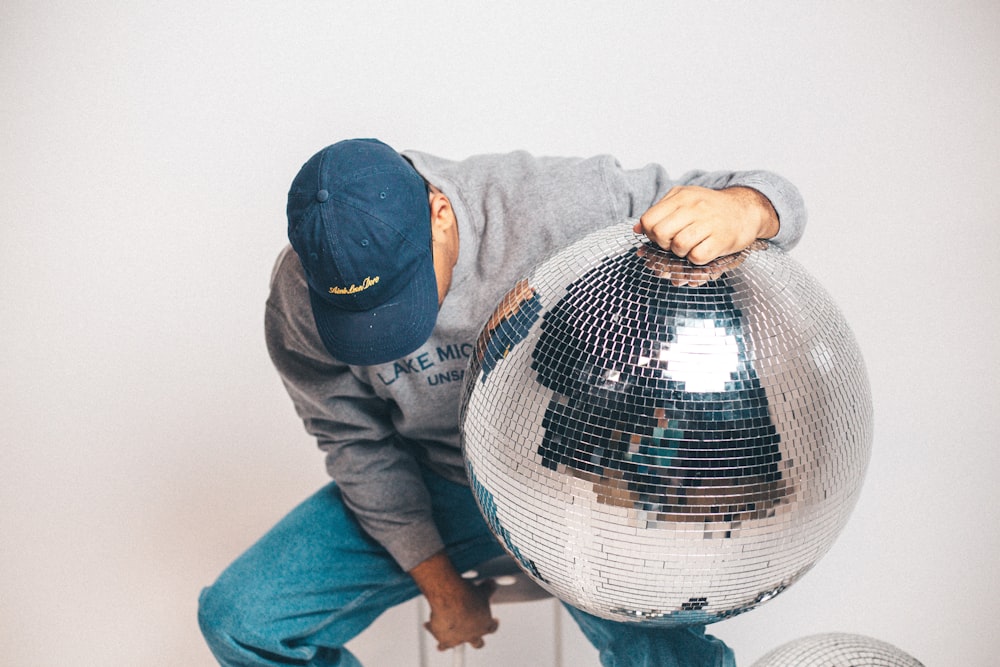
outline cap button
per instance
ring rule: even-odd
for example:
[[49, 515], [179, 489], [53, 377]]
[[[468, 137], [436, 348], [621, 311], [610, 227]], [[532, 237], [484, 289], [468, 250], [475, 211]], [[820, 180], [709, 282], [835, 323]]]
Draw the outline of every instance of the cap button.
[[329, 192], [325, 189], [321, 189], [316, 193], [316, 197], [317, 201], [321, 203], [327, 201], [329, 197]]

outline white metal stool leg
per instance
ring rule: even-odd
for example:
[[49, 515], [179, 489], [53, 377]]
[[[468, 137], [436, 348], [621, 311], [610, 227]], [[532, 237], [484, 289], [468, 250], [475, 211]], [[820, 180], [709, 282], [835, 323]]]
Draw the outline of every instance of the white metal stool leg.
[[428, 633], [424, 625], [426, 618], [425, 608], [427, 604], [425, 599], [421, 597], [417, 599], [417, 623], [418, 639], [419, 667], [427, 667], [427, 637]]
[[[498, 585], [491, 599], [491, 604], [502, 604], [538, 600], [551, 598], [550, 594], [539, 586], [526, 575], [509, 556], [501, 556], [481, 564], [477, 569], [463, 573], [463, 577], [477, 582], [492, 578]], [[552, 598], [553, 609], [554, 659], [554, 667], [562, 667], [562, 607], [557, 599]], [[420, 653], [419, 663], [420, 667], [427, 667], [428, 640], [424, 623], [428, 614], [426, 601], [422, 599], [418, 601], [418, 649]], [[466, 646], [464, 644], [451, 650], [452, 667], [465, 667]]]
[[552, 599], [553, 612], [554, 656], [553, 654], [554, 667], [563, 667], [562, 627], [563, 621], [563, 609], [562, 605], [558, 599], [554, 598]]
[[452, 657], [452, 667], [465, 667], [465, 657], [466, 645], [463, 644], [451, 649]]

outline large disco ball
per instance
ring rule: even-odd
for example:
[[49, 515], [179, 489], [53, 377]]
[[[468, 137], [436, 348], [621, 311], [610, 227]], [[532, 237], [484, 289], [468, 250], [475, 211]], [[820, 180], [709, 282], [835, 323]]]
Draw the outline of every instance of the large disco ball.
[[753, 667], [923, 667], [922, 663], [900, 649], [888, 643], [862, 635], [841, 633], [829, 633], [806, 637], [789, 642], [771, 651], [754, 663]]
[[825, 291], [789, 255], [763, 242], [702, 268], [673, 257], [632, 232], [630, 220], [590, 235], [551, 257], [508, 293], [483, 329], [465, 383], [460, 422], [468, 475], [484, 517], [507, 550], [542, 587], [569, 604], [603, 618], [673, 625], [712, 622], [746, 611], [777, 595], [806, 572], [829, 549], [856, 502], [869, 456], [872, 434], [870, 393], [861, 355], [846, 322]]

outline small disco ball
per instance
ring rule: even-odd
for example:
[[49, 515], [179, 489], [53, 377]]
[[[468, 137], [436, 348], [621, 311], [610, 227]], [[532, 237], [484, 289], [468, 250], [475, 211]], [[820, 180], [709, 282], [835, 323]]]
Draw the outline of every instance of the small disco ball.
[[771, 651], [754, 663], [753, 667], [923, 667], [922, 663], [896, 647], [885, 642], [861, 635], [838, 633], [829, 633], [806, 637], [789, 642]]
[[668, 625], [704, 624], [745, 612], [776, 596], [810, 569], [829, 548], [844, 525], [858, 496], [872, 445], [872, 404], [863, 360], [850, 329], [826, 292], [790, 256], [764, 242], [700, 268], [680, 259], [631, 232], [632, 221], [593, 233], [551, 257], [506, 295], [482, 330], [465, 381], [460, 424], [467, 472], [482, 513], [504, 548], [542, 587], [569, 604], [602, 618]]

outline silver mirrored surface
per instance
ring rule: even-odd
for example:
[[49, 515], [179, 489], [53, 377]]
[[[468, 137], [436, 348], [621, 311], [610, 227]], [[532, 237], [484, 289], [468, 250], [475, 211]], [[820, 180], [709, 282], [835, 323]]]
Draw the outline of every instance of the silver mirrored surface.
[[771, 651], [754, 663], [753, 667], [923, 667], [922, 663], [895, 646], [863, 635], [838, 633], [829, 633], [806, 637], [789, 642]]
[[765, 243], [699, 268], [654, 247], [624, 223], [590, 235], [547, 260], [508, 293], [482, 330], [465, 386], [461, 419], [466, 468], [483, 514], [506, 549], [537, 582], [567, 603], [604, 618], [663, 624], [706, 623], [736, 615], [774, 597], [810, 569], [837, 537], [857, 499], [870, 453], [873, 411], [864, 363], [850, 329], [824, 289], [789, 255]]

